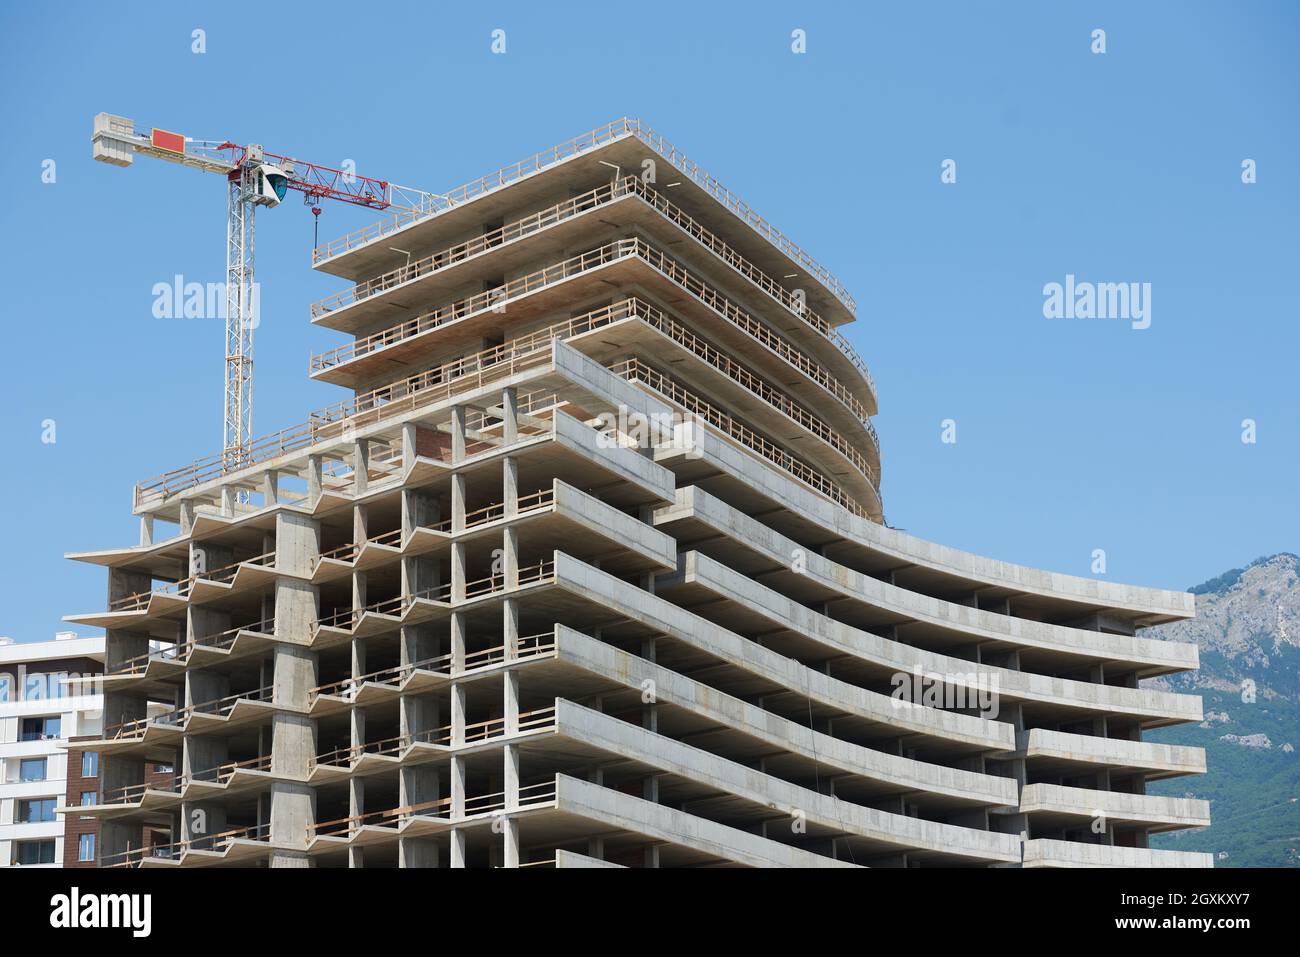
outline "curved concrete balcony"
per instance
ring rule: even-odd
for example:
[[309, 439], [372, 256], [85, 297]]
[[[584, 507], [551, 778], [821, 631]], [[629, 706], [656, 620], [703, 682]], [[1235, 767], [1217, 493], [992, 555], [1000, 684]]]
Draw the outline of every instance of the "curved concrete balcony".
[[[1082, 661], [1115, 663], [1144, 677], [1194, 669], [1199, 665], [1196, 645], [1105, 633], [1015, 618], [911, 592], [828, 560], [696, 486], [677, 489], [677, 504], [655, 511], [655, 525], [670, 528], [679, 546], [684, 549], [699, 541], [702, 552], [753, 577], [780, 584], [780, 589], [809, 605], [833, 600], [841, 610], [848, 603], [863, 606], [866, 614], [853, 616], [854, 623], [864, 616], [872, 627], [898, 628], [910, 624], [924, 626], [924, 636], [937, 645], [966, 645], [1021, 650], [1021, 670], [1035, 672], [1034, 663], [1068, 665]], [[793, 567], [792, 556], [802, 556], [797, 569]], [[842, 610], [836, 617], [848, 618]]]
[[[652, 244], [636, 237], [614, 241], [518, 277], [497, 287], [419, 314], [311, 358], [312, 377], [357, 388], [399, 365], [417, 361], [435, 343], [441, 350], [472, 346], [486, 338], [505, 339], [519, 322], [545, 317], [577, 300], [608, 293], [610, 284], [640, 285], [654, 292], [683, 315], [703, 327], [775, 381], [788, 383], [790, 365], [844, 406], [852, 421], [868, 428], [875, 397], [868, 389], [865, 403], [856, 391], [844, 384], [862, 371], [842, 364], [837, 350], [816, 349], [817, 337], [805, 337], [798, 346], [722, 294], [706, 281]], [[414, 294], [399, 302], [393, 290], [367, 299], [370, 323], [390, 317], [394, 310], [412, 312], [428, 297]], [[332, 327], [357, 332], [366, 326], [360, 305], [313, 320]]]
[[931, 749], [953, 755], [1014, 751], [1014, 729], [1009, 723], [924, 706], [902, 707], [896, 699], [834, 677], [769, 649], [687, 609], [561, 552], [556, 554], [553, 587], [564, 593], [545, 602], [546, 610], [569, 617], [577, 615], [591, 621], [595, 609], [636, 622], [678, 642], [709, 661], [735, 670], [732, 675], [751, 689], [768, 688], [772, 694], [792, 694], [815, 705], [817, 711], [858, 734], [884, 739], [908, 733]]
[[1018, 798], [1014, 779], [934, 764], [862, 746], [813, 729], [646, 660], [562, 624], [554, 632], [555, 659], [594, 674], [639, 696], [647, 686], [655, 688], [655, 704], [662, 709], [678, 709], [701, 727], [710, 729], [711, 751], [719, 752], [719, 727], [734, 731], [735, 754], [764, 755], [765, 766], [787, 771], [782, 777], [805, 780], [828, 766], [838, 772], [837, 787], [872, 794], [901, 794], [919, 806], [939, 808], [968, 807], [1016, 807]]
[[1203, 774], [1206, 770], [1205, 750], [1201, 748], [1160, 744], [1153, 742], [1109, 738], [1037, 728], [1017, 733], [1016, 752], [1031, 763], [1036, 773], [1078, 774], [1091, 769], [1108, 769], [1125, 773], [1141, 773], [1148, 780], [1192, 774]]
[[684, 475], [713, 473], [727, 477], [729, 494], [749, 507], [778, 513], [764, 520], [798, 532], [801, 537], [835, 541], [834, 549], [826, 549], [842, 564], [879, 569], [882, 574], [895, 573], [895, 583], [917, 593], [962, 591], [1032, 600], [1055, 617], [1083, 616], [1090, 612], [1119, 612], [1142, 625], [1187, 618], [1194, 614], [1194, 595], [1083, 578], [992, 559], [927, 541], [868, 519], [850, 508], [836, 508], [838, 502], [806, 490], [776, 469], [758, 467], [732, 447], [706, 434], [700, 447], [691, 450], [694, 461], [689, 467], [679, 464], [685, 455], [671, 449], [656, 458]]
[[325, 271], [353, 278], [383, 271], [386, 263], [395, 261], [390, 246], [400, 232], [405, 248], [426, 246], [437, 241], [436, 237], [476, 227], [512, 210], [504, 195], [518, 204], [539, 191], [528, 184], [561, 175], [577, 158], [604, 159], [623, 169], [641, 168], [645, 146], [686, 178], [676, 184], [680, 196], [688, 197], [693, 208], [724, 211], [749, 227], [755, 241], [748, 241], [748, 232], [740, 235], [750, 259], [762, 259], [768, 272], [785, 275], [791, 264], [804, 267], [816, 285], [809, 298], [818, 298], [818, 289], [827, 290], [827, 306], [841, 309], [843, 322], [852, 319], [856, 306], [848, 292], [826, 269], [669, 142], [636, 119], [622, 118], [445, 193], [431, 195], [427, 209], [406, 210], [315, 248], [312, 262]]
[[[675, 866], [730, 863], [756, 867], [847, 867], [852, 865], [560, 773], [551, 779], [519, 788], [516, 803], [509, 808], [511, 817], [538, 842], [570, 843], [588, 836], [601, 836], [611, 843], [630, 835], [639, 844], [648, 839], [661, 845], [661, 864]], [[391, 845], [403, 837], [428, 837], [444, 833], [455, 827], [472, 839], [477, 832], [489, 831], [502, 811], [507, 809], [508, 795], [501, 793], [467, 796], [462, 810], [453, 809], [450, 797], [309, 825], [308, 854], [318, 857], [348, 848]]]
[[[883, 514], [875, 475], [864, 462], [859, 469], [846, 471], [846, 483], [852, 493], [839, 483], [702, 399], [683, 386], [635, 358], [618, 364], [611, 371], [631, 382], [643, 385], [686, 412], [716, 429], [745, 448], [846, 510], [859, 515], [880, 518]], [[691, 455], [676, 447], [681, 443], [674, 443], [668, 447], [673, 451]]]
[[968, 697], [991, 690], [996, 697], [1026, 706], [1026, 715], [1059, 716], [1063, 719], [1104, 714], [1123, 716], [1148, 727], [1202, 720], [1201, 698], [1196, 696], [1112, 686], [1016, 671], [926, 651], [861, 630], [821, 614], [700, 553], [691, 551], [681, 555], [679, 576], [656, 582], [657, 592], [671, 591], [674, 597], [691, 605], [709, 603], [711, 615], [720, 617], [725, 606], [734, 620], [751, 628], [761, 623], [843, 656], [842, 673], [852, 661], [868, 677], [885, 682], [919, 671]]
[[[704, 379], [715, 393], [752, 420], [764, 418], [773, 419], [773, 428], [802, 430], [805, 435], [793, 437], [810, 450], [809, 455], [825, 458], [820, 446], [829, 446], [830, 468], [839, 473], [848, 464], [878, 486], [879, 447], [874, 428], [869, 421], [848, 423], [854, 434], [867, 441], [851, 442], [837, 429], [738, 362], [656, 308], [635, 298], [548, 326], [522, 338], [463, 357], [418, 375], [419, 381], [448, 383], [472, 377], [507, 362], [513, 367], [526, 365], [531, 357], [549, 353], [552, 343], [562, 340], [605, 363], [633, 351], [663, 354], [665, 349], [677, 352], [691, 362], [692, 377]], [[864, 456], [858, 447], [866, 448], [869, 456]]]
[[1208, 826], [1210, 822], [1210, 804], [1204, 800], [1099, 790], [1042, 783], [1025, 785], [1020, 798], [1020, 811], [1034, 815], [1035, 823], [1075, 827], [1101, 817], [1109, 823], [1138, 826], [1150, 831], [1159, 831]]
[[790, 823], [801, 817], [810, 836], [844, 837], [857, 847], [854, 853], [897, 854], [969, 862], [1014, 862], [1020, 859], [1020, 839], [1015, 835], [956, 826], [870, 808], [785, 781], [620, 719], [562, 699], [555, 703], [557, 735], [648, 767], [681, 782], [682, 803], [710, 800], [710, 791], [733, 798], [728, 807], [735, 819], [768, 820], [774, 812], [788, 814]]
[[[312, 303], [312, 319], [349, 309], [348, 329], [365, 325], [370, 317], [388, 314], [386, 308], [357, 309], [363, 302], [401, 289], [399, 304], [446, 295], [481, 274], [516, 274], [526, 263], [535, 244], [524, 241], [545, 236], [549, 248], [575, 248], [608, 238], [608, 217], [617, 215], [623, 228], [640, 228], [667, 243], [680, 242], [683, 235], [692, 239], [716, 261], [765, 295], [757, 303], [760, 309], [775, 304], [781, 308], [779, 323], [793, 316], [837, 348], [867, 384], [869, 412], [876, 412], [876, 388], [865, 362], [839, 330], [806, 305], [804, 301], [747, 260], [725, 242], [635, 175], [614, 181], [513, 222], [356, 284], [352, 288]], [[328, 325], [339, 329], [339, 319], [332, 318]]]
[[1024, 843], [1023, 867], [1080, 867], [1213, 868], [1213, 854], [1205, 853], [1081, 843], [1048, 839], [1031, 839]]

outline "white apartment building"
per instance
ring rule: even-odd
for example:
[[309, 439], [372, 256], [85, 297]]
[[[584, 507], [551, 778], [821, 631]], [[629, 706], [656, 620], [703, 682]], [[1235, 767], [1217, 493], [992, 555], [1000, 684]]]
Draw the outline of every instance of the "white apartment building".
[[[51, 641], [18, 643], [9, 638], [0, 638], [0, 867], [16, 866], [57, 867], [65, 863], [64, 817], [55, 812], [64, 803], [68, 778], [68, 753], [64, 746], [68, 738], [101, 734], [103, 700], [97, 680], [103, 671], [104, 637], [83, 638], [66, 631]], [[94, 860], [96, 834], [88, 833], [77, 838], [87, 845], [71, 858]], [[94, 767], [73, 768], [76, 775], [94, 778], [99, 770]], [[95, 764], [98, 758], [91, 753], [77, 758]]]

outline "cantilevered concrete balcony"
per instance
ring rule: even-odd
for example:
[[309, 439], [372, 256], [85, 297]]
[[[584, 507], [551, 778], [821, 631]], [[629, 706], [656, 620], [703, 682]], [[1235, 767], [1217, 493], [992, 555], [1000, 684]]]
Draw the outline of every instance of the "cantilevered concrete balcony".
[[[695, 244], [675, 251], [678, 260], [691, 258], [691, 267], [675, 261], [674, 273], [685, 272], [684, 284], [727, 288], [723, 296], [793, 338], [802, 339], [812, 332], [832, 343], [850, 362], [868, 388], [867, 404], [871, 414], [876, 411], [875, 386], [866, 365], [843, 335], [795, 294], [739, 255], [730, 245], [685, 214], [678, 206], [633, 176], [595, 189], [355, 285], [352, 289], [320, 300], [311, 306], [313, 320], [332, 327], [358, 332], [400, 310], [449, 296], [484, 276], [532, 276], [531, 265], [544, 256], [557, 260], [565, 249], [602, 246], [631, 230], [650, 237], [652, 246], [680, 245], [686, 236]], [[492, 298], [503, 301], [515, 294], [504, 289], [491, 291]], [[702, 267], [708, 282], [693, 273]], [[690, 256], [697, 245], [703, 255]], [[610, 222], [611, 215], [619, 219], [617, 228]]]
[[1037, 783], [1026, 785], [1021, 794], [1020, 811], [1032, 815], [1031, 821], [1038, 826], [1080, 827], [1098, 818], [1104, 818], [1108, 824], [1134, 826], [1150, 832], [1208, 826], [1210, 822], [1209, 801]]
[[820, 264], [675, 147], [638, 120], [623, 118], [440, 195], [427, 210], [401, 213], [319, 246], [312, 257], [318, 269], [356, 280], [381, 273], [404, 264], [406, 256], [393, 250], [394, 243], [404, 250], [431, 251], [481, 230], [481, 223], [515, 217], [519, 210], [553, 201], [575, 188], [592, 188], [610, 180], [610, 168], [642, 171], [645, 158], [669, 165], [655, 177], [656, 186], [673, 189], [673, 201], [688, 214], [714, 231], [726, 231], [738, 252], [770, 275], [785, 276], [795, 271], [808, 280], [808, 304], [838, 325], [852, 320], [856, 305], [846, 289]]
[[1025, 841], [1023, 867], [1069, 867], [1208, 868], [1213, 866], [1213, 855], [1206, 853], [1093, 844], [1047, 839], [1034, 839]]
[[[510, 329], [535, 319], [544, 321], [578, 302], [607, 299], [611, 288], [646, 289], [698, 327], [711, 330], [720, 343], [732, 345], [757, 369], [785, 384], [793, 367], [848, 409], [858, 423], [867, 423], [875, 405], [871, 392], [857, 387], [865, 372], [819, 336], [796, 329], [782, 332], [759, 320], [659, 248], [639, 238], [614, 240], [589, 251], [553, 262], [486, 291], [421, 312], [423, 296], [399, 304], [396, 291], [373, 296], [343, 312], [329, 312], [320, 321], [357, 334], [356, 342], [313, 357], [312, 375], [357, 388], [385, 372], [414, 362], [434, 348], [444, 354], [475, 346], [485, 338], [508, 339]], [[370, 321], [365, 321], [361, 309], [370, 309]]]

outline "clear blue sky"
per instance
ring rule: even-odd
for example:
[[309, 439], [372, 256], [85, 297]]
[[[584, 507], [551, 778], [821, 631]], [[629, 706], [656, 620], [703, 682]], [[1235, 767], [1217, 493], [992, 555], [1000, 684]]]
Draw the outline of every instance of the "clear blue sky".
[[[103, 110], [200, 138], [230, 138], [327, 164], [355, 159], [359, 172], [439, 191], [456, 185], [621, 115], [641, 116], [828, 266], [858, 298], [860, 319], [848, 331], [880, 385], [885, 507], [890, 523], [930, 539], [1016, 562], [1087, 576], [1092, 549], [1106, 549], [1109, 579], [1184, 588], [1264, 553], [1300, 549], [1297, 316], [1300, 312], [1300, 15], [1296, 3], [1177, 3], [599, 4], [561, 16], [548, 4], [371, 4], [285, 8], [260, 20], [241, 4], [5, 4], [0, 11], [0, 42], [5, 328], [0, 435], [5, 453], [0, 632], [25, 641], [51, 637], [62, 615], [104, 606], [104, 572], [62, 560], [63, 552], [133, 543], [132, 483], [220, 447], [223, 331], [216, 320], [163, 321], [152, 318], [152, 286], [179, 273], [199, 282], [224, 278], [224, 192], [220, 179], [145, 159], [124, 171], [90, 161], [91, 117]], [[344, 394], [306, 379], [308, 356], [341, 340], [308, 324], [308, 303], [342, 287], [309, 269], [312, 218], [295, 200], [259, 216], [258, 266], [264, 318], [256, 348], [256, 433], [271, 431]], [[1083, 280], [1152, 283], [1152, 326], [1044, 319], [1042, 287], [1070, 273]], [[337, 236], [372, 217], [336, 204], [322, 215], [321, 239]], [[957, 420], [957, 444], [940, 443], [940, 421]], [[1258, 421], [1258, 444], [1241, 443], [1242, 419]], [[792, 29], [807, 30], [807, 54], [790, 53]], [[1258, 183], [1241, 184], [1242, 159], [1257, 161]], [[940, 163], [957, 161], [957, 184], [940, 184]], [[1092, 29], [1106, 30], [1107, 53], [1090, 53]], [[489, 52], [494, 28], [506, 30], [507, 54]], [[57, 443], [41, 444], [42, 420], [57, 421]], [[206, 30], [207, 53], [191, 53], [193, 29]], [[56, 183], [41, 183], [43, 160], [56, 160]]]

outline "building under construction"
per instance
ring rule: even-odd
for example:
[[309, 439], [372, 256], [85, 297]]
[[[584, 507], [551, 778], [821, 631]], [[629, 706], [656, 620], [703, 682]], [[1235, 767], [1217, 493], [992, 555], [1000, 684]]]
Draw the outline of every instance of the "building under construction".
[[[841, 328], [854, 319], [855, 301], [825, 267], [655, 132], [624, 118], [314, 249], [314, 268], [349, 284], [311, 307], [311, 322], [347, 339], [311, 356], [310, 375], [352, 394], [298, 423], [138, 484], [139, 544], [70, 556], [108, 570], [107, 608], [69, 620], [106, 629], [105, 719], [100, 759], [99, 817], [103, 866], [554, 867], [683, 866], [1210, 866], [1210, 855], [1148, 848], [1150, 833], [1209, 824], [1207, 802], [1146, 794], [1147, 781], [1205, 771], [1204, 751], [1143, 741], [1145, 729], [1202, 719], [1200, 698], [1140, 687], [1140, 679], [1197, 668], [1197, 647], [1139, 637], [1136, 629], [1193, 615], [1193, 596], [1050, 573], [960, 552], [892, 529], [883, 522], [875, 383]], [[153, 763], [175, 767], [170, 782], [144, 776]]]

